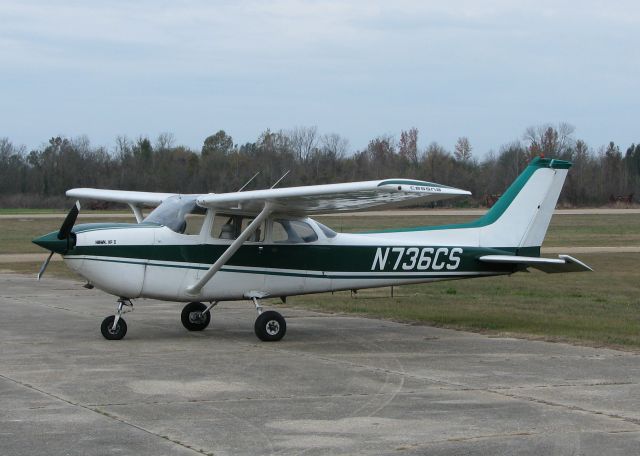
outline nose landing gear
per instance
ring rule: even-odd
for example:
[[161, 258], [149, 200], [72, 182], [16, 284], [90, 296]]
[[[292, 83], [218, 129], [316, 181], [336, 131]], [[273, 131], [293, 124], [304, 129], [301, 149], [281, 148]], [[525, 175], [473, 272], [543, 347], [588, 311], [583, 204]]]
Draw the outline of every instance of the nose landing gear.
[[121, 316], [127, 312], [133, 311], [133, 305], [130, 299], [121, 297], [117, 300], [118, 304], [116, 314], [107, 317], [102, 321], [101, 328], [101, 332], [104, 337], [109, 340], [120, 340], [126, 335], [127, 329], [127, 325], [125, 321]]

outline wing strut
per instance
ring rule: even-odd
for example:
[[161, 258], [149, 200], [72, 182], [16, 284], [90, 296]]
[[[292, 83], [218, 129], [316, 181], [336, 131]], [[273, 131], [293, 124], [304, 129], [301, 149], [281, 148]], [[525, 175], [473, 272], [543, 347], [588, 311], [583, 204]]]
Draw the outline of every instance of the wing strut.
[[141, 223], [144, 218], [141, 210], [140, 206], [137, 205], [132, 203], [128, 203], [128, 204], [133, 212], [136, 219], [137, 223]]
[[188, 295], [196, 296], [200, 293], [202, 289], [211, 279], [226, 263], [242, 245], [257, 229], [260, 225], [271, 213], [273, 209], [271, 202], [266, 202], [263, 209], [239, 236], [233, 242], [199, 280], [195, 283], [187, 287], [186, 291]]

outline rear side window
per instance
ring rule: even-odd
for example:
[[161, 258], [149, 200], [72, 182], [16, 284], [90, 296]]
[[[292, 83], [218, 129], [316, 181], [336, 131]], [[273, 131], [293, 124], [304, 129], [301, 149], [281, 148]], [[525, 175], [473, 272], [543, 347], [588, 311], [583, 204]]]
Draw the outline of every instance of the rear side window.
[[321, 223], [316, 221], [316, 223], [323, 233], [327, 238], [332, 238], [338, 235], [337, 234], [337, 233], [330, 228], [326, 226]]
[[308, 223], [295, 220], [274, 220], [272, 228], [272, 241], [276, 243], [308, 243], [317, 241], [318, 237], [316, 233]]

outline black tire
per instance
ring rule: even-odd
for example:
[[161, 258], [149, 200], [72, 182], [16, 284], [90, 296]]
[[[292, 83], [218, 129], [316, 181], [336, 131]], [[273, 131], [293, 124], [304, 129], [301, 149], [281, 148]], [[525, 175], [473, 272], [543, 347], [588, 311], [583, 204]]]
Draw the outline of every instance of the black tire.
[[259, 315], [255, 322], [254, 328], [256, 336], [261, 340], [269, 342], [272, 341], [278, 341], [282, 339], [286, 332], [286, 322], [283, 316], [279, 313], [275, 311], [266, 311]]
[[107, 317], [102, 321], [101, 328], [101, 332], [104, 337], [109, 340], [119, 340], [123, 338], [126, 334], [127, 330], [127, 325], [124, 319], [120, 317], [116, 325], [115, 330], [112, 330], [113, 324], [115, 317], [116, 316], [112, 315]]
[[203, 315], [202, 312], [207, 308], [203, 303], [197, 302], [191, 302], [184, 307], [181, 314], [181, 322], [186, 329], [190, 331], [200, 331], [205, 329], [209, 325], [211, 318], [210, 311]]

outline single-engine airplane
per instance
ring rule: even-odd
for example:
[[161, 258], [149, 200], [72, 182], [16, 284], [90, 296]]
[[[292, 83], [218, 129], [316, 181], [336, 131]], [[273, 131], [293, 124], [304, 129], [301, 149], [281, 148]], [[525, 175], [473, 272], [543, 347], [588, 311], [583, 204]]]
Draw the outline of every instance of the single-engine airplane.
[[[74, 225], [81, 207], [77, 201], [58, 231], [36, 238], [33, 242], [51, 251], [38, 276], [42, 276], [52, 255], [58, 252], [70, 268], [88, 281], [86, 287], [94, 286], [118, 297], [116, 313], [104, 319], [101, 326], [102, 335], [109, 340], [123, 339], [128, 328], [122, 314], [132, 309], [132, 299], [141, 297], [189, 303], [182, 309], [181, 320], [186, 330], [199, 331], [208, 327], [213, 307], [221, 300], [253, 300], [258, 314], [254, 327], [256, 336], [263, 341], [279, 341], [286, 333], [286, 320], [276, 311], [263, 311], [260, 299], [324, 292], [510, 274], [532, 267], [549, 273], [589, 271], [589, 266], [565, 254], [552, 259], [540, 257], [540, 248], [571, 162], [538, 157], [534, 159], [486, 214], [473, 222], [444, 226], [426, 226], [353, 234], [338, 233], [307, 216], [311, 215], [399, 207], [469, 195], [468, 191], [430, 182], [396, 179], [246, 191], [216, 194], [181, 194], [77, 188], [65, 192], [68, 197], [126, 203], [131, 207], [138, 223], [95, 223]], [[144, 218], [142, 206], [158, 206]]]

